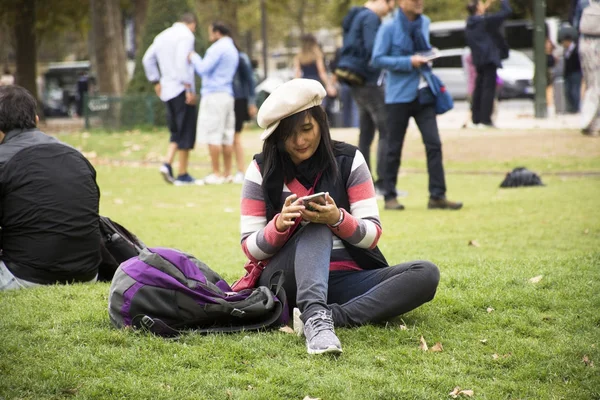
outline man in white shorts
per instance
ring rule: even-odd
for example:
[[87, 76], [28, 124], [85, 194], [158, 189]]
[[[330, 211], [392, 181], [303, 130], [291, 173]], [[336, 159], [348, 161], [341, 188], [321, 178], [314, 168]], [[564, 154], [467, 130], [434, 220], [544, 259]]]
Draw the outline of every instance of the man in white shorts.
[[[202, 78], [201, 99], [197, 125], [197, 141], [207, 144], [211, 159], [212, 173], [203, 180], [205, 184], [220, 184], [234, 180], [231, 174], [235, 125], [234, 100], [232, 84], [239, 62], [239, 53], [231, 37], [229, 28], [220, 22], [214, 22], [209, 27], [209, 40], [213, 42], [202, 59], [196, 52], [191, 53], [190, 60], [197, 74]], [[224, 169], [221, 173], [220, 164], [220, 156], [222, 152], [224, 163]]]

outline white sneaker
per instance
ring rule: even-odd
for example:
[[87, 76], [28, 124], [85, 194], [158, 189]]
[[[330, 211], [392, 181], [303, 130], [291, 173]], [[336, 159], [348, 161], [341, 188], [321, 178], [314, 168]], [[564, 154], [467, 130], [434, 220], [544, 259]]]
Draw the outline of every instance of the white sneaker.
[[220, 176], [213, 174], [211, 174], [204, 178], [204, 183], [210, 185], [219, 185], [224, 183], [224, 178]]
[[224, 183], [230, 184], [228, 183], [233, 183], [234, 177], [235, 176], [229, 175], [224, 178]]
[[233, 179], [233, 183], [236, 184], [243, 184], [245, 177], [244, 173], [238, 171], [235, 175]]

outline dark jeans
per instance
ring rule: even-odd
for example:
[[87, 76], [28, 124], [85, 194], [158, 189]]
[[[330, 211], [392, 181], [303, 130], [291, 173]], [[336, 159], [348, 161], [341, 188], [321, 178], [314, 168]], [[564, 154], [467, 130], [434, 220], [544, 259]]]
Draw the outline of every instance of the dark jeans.
[[333, 235], [327, 225], [310, 223], [297, 232], [294, 236], [267, 265], [259, 280], [259, 285], [268, 285], [271, 277], [276, 271], [283, 271], [285, 279], [284, 286], [290, 306], [297, 306], [302, 313], [301, 319], [305, 322], [320, 309], [331, 309], [335, 326], [353, 326], [380, 321], [406, 313], [433, 299], [439, 280], [439, 269], [429, 261], [415, 261], [375, 270], [351, 271], [329, 271]]
[[377, 163], [376, 170], [378, 179], [375, 185], [379, 187], [384, 173], [385, 164], [386, 144], [388, 133], [386, 122], [386, 113], [384, 89], [377, 85], [367, 85], [361, 86], [351, 86], [351, 93], [359, 109], [359, 149], [363, 155], [368, 166], [371, 171], [370, 154], [371, 145], [374, 139], [376, 128], [379, 132], [379, 139], [377, 151]]
[[564, 77], [565, 91], [566, 100], [567, 104], [567, 112], [572, 113], [578, 113], [580, 110], [581, 86], [582, 78], [582, 72], [574, 72]]
[[493, 105], [496, 93], [497, 67], [493, 64], [488, 64], [477, 68], [477, 76], [475, 84], [475, 88], [473, 94], [473, 100], [471, 104], [472, 118], [472, 123], [477, 124], [481, 123], [488, 125], [493, 124], [491, 118], [493, 110]]
[[185, 90], [176, 97], [170, 100], [165, 103], [167, 112], [167, 124], [171, 133], [169, 142], [173, 143], [177, 143], [179, 150], [189, 150], [194, 148], [196, 139], [196, 132], [197, 110], [195, 105], [189, 105], [185, 103]]
[[400, 166], [402, 149], [410, 117], [414, 118], [420, 131], [426, 151], [429, 180], [429, 193], [431, 198], [440, 199], [445, 197], [446, 190], [445, 177], [442, 159], [442, 147], [438, 129], [435, 110], [433, 105], [423, 106], [416, 100], [410, 103], [401, 103], [387, 104], [388, 125], [389, 131], [387, 142], [386, 164], [383, 183], [384, 197], [386, 201], [397, 197], [396, 188], [397, 179]]

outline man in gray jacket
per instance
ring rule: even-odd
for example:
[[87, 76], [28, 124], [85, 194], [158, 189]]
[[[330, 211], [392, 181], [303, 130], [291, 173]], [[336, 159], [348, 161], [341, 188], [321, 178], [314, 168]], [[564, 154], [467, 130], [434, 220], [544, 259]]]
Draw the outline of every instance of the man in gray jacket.
[[351, 86], [351, 93], [359, 109], [360, 124], [359, 149], [365, 158], [367, 165], [371, 171], [370, 154], [371, 145], [374, 139], [376, 128], [379, 132], [379, 139], [377, 153], [377, 179], [374, 186], [379, 193], [382, 189], [381, 184], [385, 166], [385, 160], [387, 129], [383, 87], [377, 84], [382, 71], [370, 65], [370, 61], [377, 32], [381, 24], [381, 19], [394, 9], [394, 0], [369, 0], [361, 7], [353, 7], [345, 17], [342, 25], [344, 33], [343, 45], [337, 65], [336, 72], [338, 79], [347, 83]]

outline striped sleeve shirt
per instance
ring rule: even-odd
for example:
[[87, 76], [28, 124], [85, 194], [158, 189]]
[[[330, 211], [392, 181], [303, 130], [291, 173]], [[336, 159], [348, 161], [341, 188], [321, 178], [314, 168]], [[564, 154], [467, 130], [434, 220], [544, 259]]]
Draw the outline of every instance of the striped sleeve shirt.
[[[360, 248], [374, 248], [377, 244], [382, 231], [372, 178], [362, 153], [357, 150], [346, 186], [350, 210], [341, 210], [344, 214], [343, 222], [337, 227], [330, 227], [333, 234], [333, 248], [331, 260], [331, 270], [338, 270], [359, 269], [345, 249], [343, 241]], [[247, 257], [253, 261], [267, 261], [281, 249], [289, 239], [291, 235], [291, 229], [282, 232], [278, 231], [275, 224], [278, 214], [269, 222], [266, 218], [266, 207], [262, 187], [262, 177], [258, 164], [253, 160], [246, 172], [242, 191], [241, 208], [241, 238], [242, 248]], [[283, 185], [282, 201], [292, 193], [300, 197], [307, 195], [309, 191], [295, 179]], [[301, 221], [302, 225], [309, 222]]]

